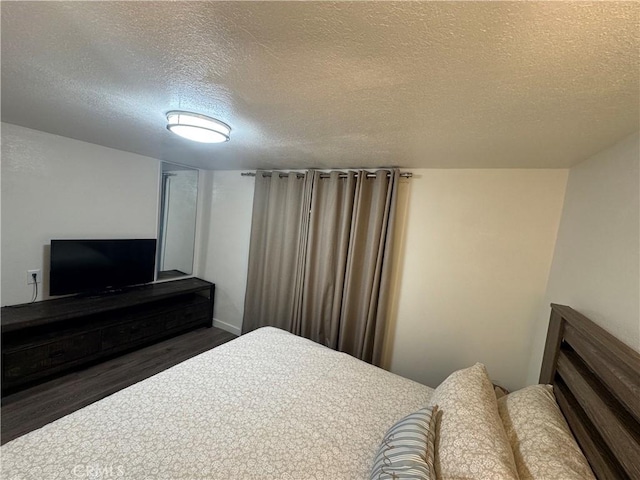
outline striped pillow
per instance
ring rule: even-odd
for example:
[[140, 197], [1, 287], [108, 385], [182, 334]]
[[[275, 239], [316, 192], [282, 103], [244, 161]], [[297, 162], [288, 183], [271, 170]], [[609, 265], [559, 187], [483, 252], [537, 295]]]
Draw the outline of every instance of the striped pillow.
[[372, 480], [402, 479], [435, 480], [434, 457], [435, 425], [438, 406], [434, 406], [421, 409], [401, 419], [387, 431], [376, 456], [370, 478]]

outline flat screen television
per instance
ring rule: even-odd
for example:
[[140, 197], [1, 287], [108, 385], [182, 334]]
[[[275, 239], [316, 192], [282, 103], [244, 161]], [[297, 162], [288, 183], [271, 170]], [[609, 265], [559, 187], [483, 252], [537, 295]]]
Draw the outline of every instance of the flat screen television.
[[83, 293], [95, 293], [121, 289], [125, 287], [148, 283], [154, 281], [156, 250], [156, 239], [108, 239], [104, 240], [51, 240], [50, 259], [50, 296]]

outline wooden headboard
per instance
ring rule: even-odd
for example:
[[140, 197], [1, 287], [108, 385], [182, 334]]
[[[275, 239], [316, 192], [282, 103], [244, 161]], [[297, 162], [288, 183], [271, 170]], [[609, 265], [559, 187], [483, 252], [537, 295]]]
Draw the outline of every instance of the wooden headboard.
[[640, 479], [640, 355], [587, 318], [569, 307], [553, 304], [540, 377], [540, 383], [552, 384], [559, 405], [572, 431], [598, 479]]

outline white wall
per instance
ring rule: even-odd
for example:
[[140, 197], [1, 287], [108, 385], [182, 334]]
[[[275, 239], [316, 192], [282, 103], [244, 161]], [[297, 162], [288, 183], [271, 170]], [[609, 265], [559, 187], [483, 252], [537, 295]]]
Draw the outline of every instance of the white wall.
[[636, 350], [640, 351], [640, 160], [639, 134], [634, 134], [571, 169], [559, 233], [543, 309], [532, 331], [532, 349], [528, 383], [537, 383], [549, 316], [548, 304], [552, 302], [568, 305], [585, 315]]
[[216, 284], [216, 290], [214, 312], [214, 325], [240, 335], [243, 317], [253, 200], [254, 177], [241, 176], [241, 171], [200, 171], [202, 178], [201, 186], [203, 197], [203, 203], [211, 206], [201, 218], [200, 238], [198, 244], [207, 247], [201, 249], [197, 262], [196, 275]]
[[396, 313], [389, 330], [385, 354], [387, 366], [394, 372], [428, 385], [436, 386], [454, 370], [483, 361], [494, 380], [510, 389], [520, 388], [525, 384], [530, 352], [530, 331], [540, 311], [548, 277], [562, 208], [567, 176], [567, 170], [414, 170], [414, 177], [403, 185], [401, 208], [406, 210], [404, 229], [400, 234], [400, 260], [397, 274]]
[[157, 238], [159, 160], [3, 123], [2, 128], [1, 203], [2, 209], [1, 274], [2, 306], [31, 301], [32, 286], [27, 284], [27, 269], [39, 269], [43, 270], [44, 296], [41, 287], [38, 299], [48, 298], [48, 246], [52, 238]]

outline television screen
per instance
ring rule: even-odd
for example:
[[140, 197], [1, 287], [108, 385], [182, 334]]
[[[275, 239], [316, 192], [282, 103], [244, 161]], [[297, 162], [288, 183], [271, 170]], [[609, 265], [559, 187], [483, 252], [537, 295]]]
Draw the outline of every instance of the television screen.
[[59, 295], [103, 291], [147, 283], [154, 281], [156, 249], [156, 239], [118, 239], [116, 240], [52, 240], [50, 254], [50, 295]]

